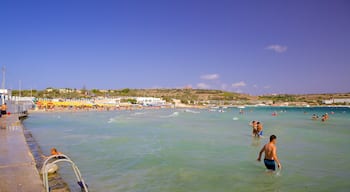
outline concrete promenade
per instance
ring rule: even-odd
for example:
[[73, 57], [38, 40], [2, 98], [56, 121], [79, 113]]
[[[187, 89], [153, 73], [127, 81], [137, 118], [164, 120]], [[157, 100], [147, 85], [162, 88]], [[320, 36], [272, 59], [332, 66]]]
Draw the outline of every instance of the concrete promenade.
[[7, 115], [0, 118], [0, 192], [43, 192], [44, 188], [38, 172], [36, 168], [34, 159], [26, 142], [23, 131], [23, 127], [21, 123], [18, 119], [17, 113], [12, 115]]

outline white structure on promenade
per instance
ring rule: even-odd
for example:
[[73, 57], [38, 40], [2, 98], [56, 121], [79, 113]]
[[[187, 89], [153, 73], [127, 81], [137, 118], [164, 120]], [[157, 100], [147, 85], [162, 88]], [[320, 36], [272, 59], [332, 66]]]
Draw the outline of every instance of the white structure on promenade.
[[106, 98], [98, 97], [100, 98], [96, 98], [94, 101], [95, 104], [109, 105], [114, 106], [119, 106], [121, 101], [121, 99], [119, 98]]
[[166, 101], [162, 100], [161, 98], [147, 97], [136, 97], [136, 99], [137, 103], [142, 105], [145, 106], [161, 106], [166, 104]]
[[339, 104], [344, 103], [349, 104], [350, 102], [350, 98], [344, 98], [340, 99], [336, 99], [324, 100], [323, 103], [326, 104], [330, 104], [341, 103]]

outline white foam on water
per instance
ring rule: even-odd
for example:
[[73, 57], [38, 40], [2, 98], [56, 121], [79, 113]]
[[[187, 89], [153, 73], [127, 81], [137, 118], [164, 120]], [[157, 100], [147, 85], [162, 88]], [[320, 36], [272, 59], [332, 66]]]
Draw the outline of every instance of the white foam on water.
[[278, 169], [278, 171], [276, 171], [275, 175], [277, 176], [281, 176], [281, 170], [283, 169]]
[[110, 118], [107, 123], [109, 123], [109, 124], [114, 122], [117, 121], [113, 118]]
[[144, 115], [146, 113], [144, 112], [136, 112], [131, 115], [135, 116], [140, 115]]
[[234, 119], [235, 121], [240, 119], [237, 117], [233, 117], [233, 121]]
[[185, 112], [197, 114], [200, 113], [199, 111], [195, 111], [188, 109], [186, 109]]
[[179, 112], [175, 112], [170, 115], [166, 116], [160, 116], [163, 118], [168, 118], [177, 117], [179, 114]]

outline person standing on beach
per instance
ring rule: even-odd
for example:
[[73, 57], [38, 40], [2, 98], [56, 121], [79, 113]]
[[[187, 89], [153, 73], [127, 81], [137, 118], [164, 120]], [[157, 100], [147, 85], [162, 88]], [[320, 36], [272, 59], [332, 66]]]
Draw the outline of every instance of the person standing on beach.
[[7, 104], [5, 103], [1, 105], [1, 113], [2, 115], [6, 115], [7, 113]]
[[262, 153], [265, 153], [264, 163], [267, 169], [273, 171], [277, 170], [276, 169], [275, 161], [276, 163], [277, 161], [277, 167], [281, 169], [282, 167], [280, 162], [277, 156], [277, 152], [276, 141], [277, 137], [275, 135], [271, 135], [270, 138], [270, 142], [264, 145], [262, 149], [260, 150], [259, 155], [257, 161], [259, 161], [260, 163], [261, 159]]

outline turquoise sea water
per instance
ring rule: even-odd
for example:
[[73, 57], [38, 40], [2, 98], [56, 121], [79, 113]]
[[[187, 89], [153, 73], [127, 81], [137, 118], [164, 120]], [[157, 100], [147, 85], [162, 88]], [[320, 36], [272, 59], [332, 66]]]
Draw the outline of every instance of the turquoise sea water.
[[[226, 109], [225, 113], [212, 112], [194, 109], [185, 111], [180, 109], [100, 112], [65, 113], [31, 114], [29, 119], [25, 120], [24, 125], [29, 129], [47, 155], [51, 147], [55, 147], [72, 158], [78, 166], [91, 191], [109, 191], [113, 192], [138, 191], [154, 192], [177, 191], [323, 191], [350, 191], [350, 108], [262, 108], [245, 108], [245, 115], [239, 115], [239, 108]], [[257, 155], [260, 149], [268, 140], [269, 134], [277, 134], [278, 155], [284, 168], [277, 174], [268, 174], [262, 162], [256, 162]], [[264, 138], [258, 139], [251, 137], [251, 128], [248, 124], [253, 120], [260, 120], [264, 126]], [[310, 120], [313, 113], [320, 115], [330, 113], [330, 119], [325, 122]], [[69, 181], [73, 178], [70, 171], [63, 169], [63, 176]], [[278, 111], [279, 115], [275, 117], [271, 116], [272, 111]], [[77, 186], [72, 181], [71, 186]]]

